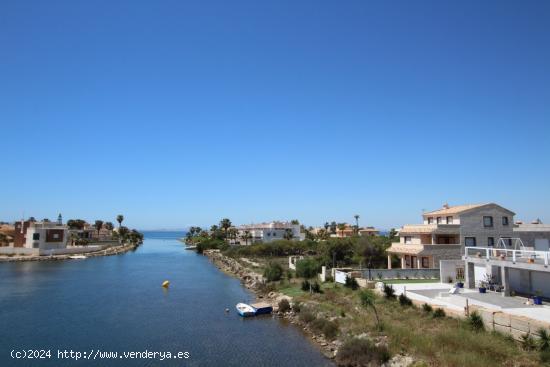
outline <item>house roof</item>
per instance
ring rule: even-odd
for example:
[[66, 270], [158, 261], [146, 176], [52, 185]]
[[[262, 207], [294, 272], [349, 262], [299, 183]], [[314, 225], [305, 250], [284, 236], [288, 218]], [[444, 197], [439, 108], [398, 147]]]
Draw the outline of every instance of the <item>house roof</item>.
[[430, 216], [439, 215], [443, 216], [445, 215], [460, 214], [467, 211], [487, 206], [491, 205], [499, 207], [511, 213], [512, 214], [516, 214], [509, 210], [498, 205], [493, 203], [484, 203], [482, 204], [471, 204], [451, 206], [446, 205], [442, 208], [437, 210], [423, 213], [423, 217]]
[[422, 225], [424, 224], [420, 224], [418, 225], [404, 225], [400, 230], [400, 234], [413, 234], [432, 233], [437, 227], [438, 226], [434, 224]]

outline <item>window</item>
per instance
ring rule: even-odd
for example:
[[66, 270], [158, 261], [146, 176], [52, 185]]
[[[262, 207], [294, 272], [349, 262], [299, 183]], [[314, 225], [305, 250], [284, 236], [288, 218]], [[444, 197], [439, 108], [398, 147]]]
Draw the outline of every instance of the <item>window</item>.
[[412, 241], [412, 237], [410, 236], [405, 236], [404, 239], [405, 244], [410, 244]]
[[433, 217], [429, 217], [428, 220], [428, 224], [432, 224], [433, 222]]
[[407, 267], [411, 267], [411, 260], [410, 256], [406, 255], [405, 256], [405, 262]]
[[442, 218], [441, 217], [437, 217], [436, 219], [436, 223], [439, 224], [441, 224], [441, 220]]
[[491, 216], [483, 216], [483, 223], [484, 227], [493, 227], [493, 217]]
[[53, 235], [53, 239], [59, 239], [59, 234], [58, 233], [54, 233]]
[[508, 226], [509, 222], [508, 218], [507, 216], [503, 216], [502, 219], [502, 225], [504, 226]]
[[427, 257], [422, 257], [422, 268], [429, 268], [429, 258]]
[[453, 222], [453, 218], [452, 216], [448, 216], [446, 219], [446, 223], [448, 224], [452, 224]]
[[39, 248], [39, 244], [40, 243], [37, 242], [33, 243], [33, 248]]
[[457, 267], [456, 270], [456, 275], [457, 279], [463, 279], [465, 278], [464, 273], [464, 268], [462, 267]]
[[465, 237], [465, 246], [468, 247], [475, 247], [476, 245], [476, 238], [474, 237]]
[[511, 248], [512, 246], [512, 239], [508, 237], [502, 237], [502, 241], [505, 246]]
[[494, 237], [488, 237], [488, 239], [487, 243], [488, 247], [494, 247]]
[[33, 240], [40, 240], [40, 233], [33, 233]]

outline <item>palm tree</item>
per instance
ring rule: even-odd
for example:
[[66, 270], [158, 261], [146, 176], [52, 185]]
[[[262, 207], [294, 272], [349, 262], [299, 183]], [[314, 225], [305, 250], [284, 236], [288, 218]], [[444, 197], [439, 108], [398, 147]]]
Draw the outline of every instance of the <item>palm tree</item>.
[[233, 227], [229, 229], [228, 234], [230, 239], [236, 240], [238, 232], [239, 231], [235, 228]]
[[376, 298], [373, 292], [369, 290], [365, 290], [360, 293], [361, 304], [365, 307], [369, 307], [372, 308], [375, 314], [375, 316], [377, 324], [378, 329], [380, 329], [380, 323], [379, 319], [375, 305], [375, 302]]
[[[128, 238], [129, 230], [127, 227], [121, 226], [120, 226], [118, 231], [119, 243], [123, 244], [127, 239]], [[117, 218], [118, 220], [118, 217]]]
[[291, 240], [294, 236], [293, 237], [293, 233], [292, 229], [288, 228], [286, 228], [283, 237], [286, 240]]
[[106, 222], [104, 225], [104, 226], [108, 231], [112, 231], [114, 228], [114, 226], [112, 222]]
[[328, 230], [330, 226], [331, 225], [327, 222], [325, 222], [324, 227], [325, 231], [329, 232], [328, 231]]
[[354, 217], [356, 222], [356, 226], [355, 231], [356, 229], [356, 234], [358, 233], [359, 229], [359, 220], [360, 216], [357, 214], [355, 214]]
[[99, 237], [100, 231], [103, 227], [104, 222], [101, 220], [96, 220], [95, 223], [95, 227], [98, 233], [98, 239], [99, 241]]
[[120, 228], [122, 223], [124, 220], [124, 216], [122, 214], [118, 214], [120, 215], [117, 215], [116, 220], [119, 224], [119, 228]]
[[249, 230], [244, 230], [243, 234], [241, 236], [242, 239], [245, 240], [245, 244], [248, 245], [248, 239], [252, 238], [251, 237], [250, 232]]
[[225, 218], [220, 221], [220, 226], [224, 231], [226, 239], [227, 237], [228, 230], [232, 225], [230, 219], [226, 218]]
[[341, 237], [344, 237], [344, 231], [346, 228], [346, 223], [339, 223], [337, 226], [338, 230], [342, 231], [341, 232]]

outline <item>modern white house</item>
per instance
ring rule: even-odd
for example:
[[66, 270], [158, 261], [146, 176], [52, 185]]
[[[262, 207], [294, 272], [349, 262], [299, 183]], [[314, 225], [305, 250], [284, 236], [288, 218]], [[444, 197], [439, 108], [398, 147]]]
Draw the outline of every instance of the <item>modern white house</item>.
[[478, 204], [450, 206], [446, 203], [441, 209], [423, 213], [423, 223], [414, 225], [404, 225], [399, 231], [400, 242], [392, 244], [388, 251], [388, 268], [391, 268], [391, 257], [397, 255], [401, 261], [401, 268], [439, 268], [441, 260], [459, 260], [462, 256], [464, 247], [481, 246], [494, 246], [500, 238], [509, 239], [513, 238], [513, 218], [515, 213], [494, 203]]
[[[289, 235], [294, 240], [303, 240], [304, 236], [301, 232], [299, 224], [293, 224], [290, 222], [273, 221], [264, 223], [244, 225], [237, 227], [238, 233], [238, 238], [242, 239], [246, 237], [249, 239], [244, 242], [253, 243], [257, 243], [259, 242], [268, 243], [277, 240], [287, 239]], [[241, 245], [243, 242], [241, 239]]]
[[485, 245], [479, 246], [465, 246], [464, 253], [466, 287], [473, 288], [483, 285], [495, 290], [502, 291], [504, 295], [515, 294], [529, 296], [536, 295], [550, 299], [550, 253], [549, 249], [550, 235], [550, 225], [544, 225], [540, 220], [527, 224], [519, 223], [514, 226], [511, 238], [501, 238], [492, 246]]
[[30, 249], [53, 250], [67, 248], [68, 232], [68, 227], [61, 222], [61, 218], [60, 216], [57, 222], [50, 222], [20, 221], [15, 223], [15, 235], [13, 245], [13, 247], [18, 247]]

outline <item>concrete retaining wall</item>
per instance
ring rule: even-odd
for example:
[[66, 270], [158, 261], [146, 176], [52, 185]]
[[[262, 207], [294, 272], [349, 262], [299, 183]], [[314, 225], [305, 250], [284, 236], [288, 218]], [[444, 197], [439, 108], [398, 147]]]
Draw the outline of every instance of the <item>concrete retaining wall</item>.
[[518, 316], [505, 313], [501, 311], [494, 311], [475, 306], [470, 306], [469, 308], [471, 313], [475, 311], [480, 314], [484, 322], [486, 329], [490, 331], [495, 331], [511, 335], [515, 340], [520, 340], [521, 336], [528, 334], [534, 337], [538, 337], [540, 329], [550, 330], [550, 324], [541, 321], [530, 319], [526, 317]]

